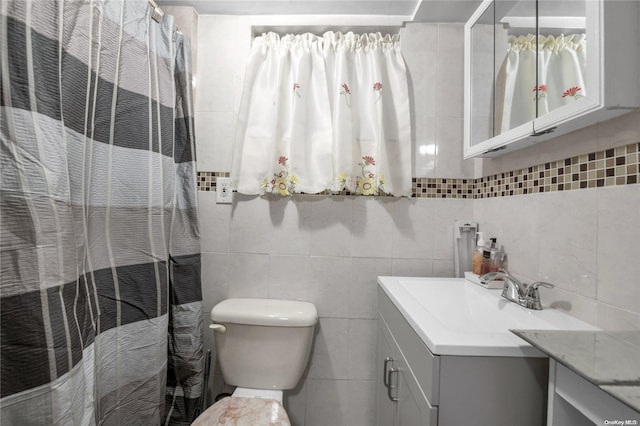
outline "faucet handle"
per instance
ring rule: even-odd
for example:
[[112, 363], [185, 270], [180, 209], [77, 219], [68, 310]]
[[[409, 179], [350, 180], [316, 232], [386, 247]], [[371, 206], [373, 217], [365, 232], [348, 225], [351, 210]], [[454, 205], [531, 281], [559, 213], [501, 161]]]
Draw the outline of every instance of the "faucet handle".
[[528, 288], [526, 289], [537, 290], [539, 286], [545, 287], [548, 288], [554, 288], [555, 286], [556, 285], [546, 282], [539, 281], [533, 283], [526, 287]]
[[554, 288], [556, 286], [554, 284], [538, 281], [540, 282], [535, 282], [527, 286], [525, 292], [525, 303], [527, 308], [537, 310], [541, 310], [542, 308], [538, 287]]

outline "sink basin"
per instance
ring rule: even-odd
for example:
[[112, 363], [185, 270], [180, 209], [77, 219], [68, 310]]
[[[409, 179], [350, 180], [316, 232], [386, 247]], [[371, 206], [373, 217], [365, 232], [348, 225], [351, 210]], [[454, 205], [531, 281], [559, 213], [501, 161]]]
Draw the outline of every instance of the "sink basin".
[[586, 330], [598, 330], [597, 328], [557, 310], [547, 308], [536, 311], [524, 308], [501, 297], [501, 290], [487, 289], [461, 278], [422, 278], [400, 277], [379, 277], [377, 282], [401, 312], [432, 353], [440, 355], [490, 356], [542, 357], [547, 356], [508, 331], [513, 329]]

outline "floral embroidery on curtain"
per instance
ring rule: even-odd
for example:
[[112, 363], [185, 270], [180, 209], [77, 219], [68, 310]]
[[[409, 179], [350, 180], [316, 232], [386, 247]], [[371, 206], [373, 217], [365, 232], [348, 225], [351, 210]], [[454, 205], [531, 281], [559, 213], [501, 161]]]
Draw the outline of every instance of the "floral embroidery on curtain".
[[271, 32], [255, 39], [249, 57], [236, 134], [231, 174], [233, 186], [238, 192], [252, 195], [270, 193], [286, 196], [296, 193], [340, 192], [345, 190], [355, 194], [411, 196], [411, 133], [408, 86], [404, 61], [400, 52], [399, 36], [375, 34], [360, 35], [327, 32], [322, 37], [310, 34], [280, 36]]
[[278, 163], [280, 170], [275, 172], [270, 180], [265, 177], [262, 182], [262, 187], [265, 188], [265, 192], [277, 193], [281, 195], [290, 195], [296, 192], [296, 185], [298, 182], [298, 178], [294, 175], [289, 173], [288, 158], [284, 156], [280, 156], [278, 159]]
[[497, 117], [501, 122], [499, 126], [502, 132], [506, 131], [535, 118], [536, 114], [541, 115], [581, 98], [585, 95], [586, 65], [586, 35], [582, 34], [551, 36], [529, 34], [525, 36], [510, 36], [508, 52], [500, 71], [499, 81], [503, 82], [504, 86], [499, 104], [502, 110]]

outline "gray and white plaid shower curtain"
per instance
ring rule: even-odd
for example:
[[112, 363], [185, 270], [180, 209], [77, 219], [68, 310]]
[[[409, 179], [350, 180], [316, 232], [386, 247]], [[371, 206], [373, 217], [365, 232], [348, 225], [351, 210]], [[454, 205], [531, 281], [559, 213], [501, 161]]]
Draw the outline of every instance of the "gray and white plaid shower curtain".
[[151, 19], [153, 11], [146, 0], [108, 1], [0, 0], [1, 153], [0, 179], [0, 425], [160, 425], [171, 415], [170, 424], [190, 424], [202, 391], [202, 309], [199, 234], [197, 218], [189, 40], [176, 31], [172, 16], [165, 15], [159, 23]]

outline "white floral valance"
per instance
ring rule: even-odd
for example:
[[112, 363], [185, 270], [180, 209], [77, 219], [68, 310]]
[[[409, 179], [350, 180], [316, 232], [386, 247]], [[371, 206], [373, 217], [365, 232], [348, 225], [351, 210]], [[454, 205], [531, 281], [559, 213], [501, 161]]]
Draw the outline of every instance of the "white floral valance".
[[503, 132], [515, 127], [586, 96], [586, 34], [577, 34], [552, 36], [528, 34], [516, 37], [510, 35], [508, 51], [499, 73], [498, 81], [503, 83], [497, 94], [498, 104], [498, 128]]
[[277, 193], [283, 195], [298, 193], [340, 192], [344, 190], [363, 195], [391, 194], [408, 197], [411, 193], [411, 131], [408, 88], [405, 65], [400, 51], [399, 36], [375, 34], [358, 35], [327, 32], [322, 37], [310, 34], [279, 36], [271, 32], [255, 39], [250, 53], [237, 126], [231, 175], [234, 188], [239, 192], [247, 194]]

